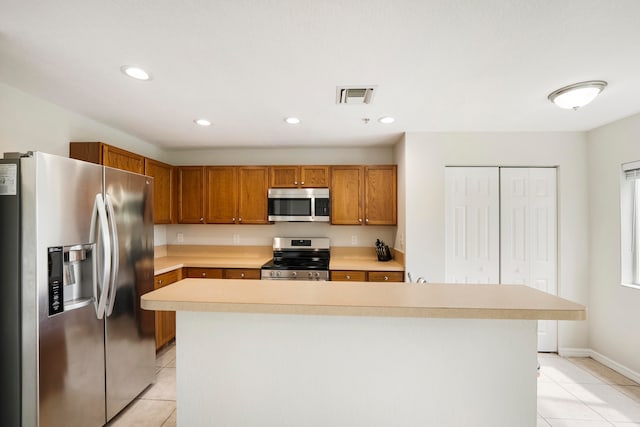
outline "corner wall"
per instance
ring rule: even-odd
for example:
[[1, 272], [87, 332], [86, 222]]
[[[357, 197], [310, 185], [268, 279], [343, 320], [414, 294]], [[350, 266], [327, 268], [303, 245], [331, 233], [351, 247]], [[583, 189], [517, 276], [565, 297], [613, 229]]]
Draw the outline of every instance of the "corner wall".
[[640, 160], [640, 114], [600, 127], [588, 133], [588, 170], [590, 195], [589, 212], [590, 210], [589, 233], [591, 237], [589, 258], [590, 296], [589, 315], [592, 319], [589, 326], [590, 348], [597, 353], [594, 357], [603, 357], [627, 368], [640, 375], [640, 334], [637, 329], [640, 324], [640, 290], [626, 287], [620, 285], [620, 185], [621, 163]]
[[[406, 231], [406, 271], [411, 272], [414, 277], [423, 276], [430, 282], [443, 282], [445, 278], [445, 241], [444, 194], [445, 166], [558, 166], [558, 291], [560, 296], [587, 305], [589, 301], [587, 268], [588, 247], [588, 202], [586, 162], [586, 134], [578, 132], [534, 133], [518, 133], [407, 133], [405, 137]], [[588, 343], [588, 322], [559, 322], [559, 348], [585, 348]]]

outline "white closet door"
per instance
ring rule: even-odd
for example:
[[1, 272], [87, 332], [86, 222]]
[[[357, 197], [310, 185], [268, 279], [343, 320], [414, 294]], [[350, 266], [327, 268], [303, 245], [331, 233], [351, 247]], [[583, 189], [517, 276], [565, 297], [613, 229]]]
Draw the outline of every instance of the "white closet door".
[[[500, 233], [501, 237], [501, 284], [523, 284], [557, 296], [557, 223], [556, 168], [500, 168], [501, 193], [500, 197], [501, 209]], [[557, 351], [557, 321], [539, 321], [538, 330], [538, 351]]]
[[447, 167], [445, 171], [445, 276], [446, 283], [499, 283], [499, 173], [497, 167]]

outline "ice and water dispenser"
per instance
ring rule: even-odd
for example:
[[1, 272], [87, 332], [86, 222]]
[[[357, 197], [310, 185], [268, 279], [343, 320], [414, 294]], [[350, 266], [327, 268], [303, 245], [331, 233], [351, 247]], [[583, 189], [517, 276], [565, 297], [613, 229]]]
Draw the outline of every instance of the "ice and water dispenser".
[[48, 307], [50, 316], [60, 313], [66, 310], [70, 310], [88, 305], [94, 301], [94, 284], [96, 279], [95, 244], [77, 244], [79, 245], [50, 247], [48, 249]]

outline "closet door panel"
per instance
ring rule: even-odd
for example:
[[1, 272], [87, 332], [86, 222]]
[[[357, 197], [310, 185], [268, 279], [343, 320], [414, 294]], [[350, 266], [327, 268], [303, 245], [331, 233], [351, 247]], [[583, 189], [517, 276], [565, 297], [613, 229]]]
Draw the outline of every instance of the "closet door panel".
[[445, 171], [445, 252], [445, 271], [446, 283], [499, 283], [499, 201], [498, 167], [447, 167]]
[[[501, 192], [500, 196], [501, 210], [501, 284], [523, 284], [557, 296], [557, 217], [556, 168], [500, 168]], [[538, 330], [538, 351], [549, 352], [557, 351], [557, 321], [539, 321]]]

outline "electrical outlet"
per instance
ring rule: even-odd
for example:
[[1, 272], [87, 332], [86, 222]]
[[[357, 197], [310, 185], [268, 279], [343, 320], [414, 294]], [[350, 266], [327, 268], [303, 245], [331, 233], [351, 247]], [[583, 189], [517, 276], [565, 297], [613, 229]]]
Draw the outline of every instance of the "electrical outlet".
[[357, 235], [352, 235], [351, 238], [351, 244], [353, 245], [357, 245], [358, 241], [358, 239]]
[[184, 241], [184, 234], [180, 232], [176, 234], [177, 242], [179, 243], [183, 243]]

